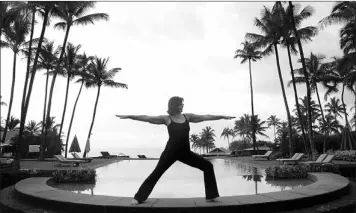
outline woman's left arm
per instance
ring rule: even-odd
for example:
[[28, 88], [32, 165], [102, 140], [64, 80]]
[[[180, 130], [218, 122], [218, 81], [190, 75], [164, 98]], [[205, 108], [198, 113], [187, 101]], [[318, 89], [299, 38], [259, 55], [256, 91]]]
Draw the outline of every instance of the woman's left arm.
[[232, 116], [214, 115], [198, 115], [191, 113], [187, 113], [185, 114], [189, 122], [196, 123], [206, 121], [215, 120], [226, 119], [230, 119], [236, 118]]

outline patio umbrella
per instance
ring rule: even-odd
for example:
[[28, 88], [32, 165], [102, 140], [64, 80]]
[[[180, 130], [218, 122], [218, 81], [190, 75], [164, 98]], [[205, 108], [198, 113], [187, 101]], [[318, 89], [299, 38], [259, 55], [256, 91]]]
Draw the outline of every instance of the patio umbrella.
[[340, 146], [340, 150], [355, 150], [356, 148], [356, 144], [355, 140], [351, 134], [349, 128], [345, 127], [342, 131], [342, 137]]
[[81, 152], [80, 146], [79, 145], [78, 140], [76, 136], [76, 134], [72, 142], [70, 147], [69, 152]]
[[86, 144], [85, 149], [83, 156], [85, 158], [87, 153], [90, 152], [90, 142], [88, 137]]

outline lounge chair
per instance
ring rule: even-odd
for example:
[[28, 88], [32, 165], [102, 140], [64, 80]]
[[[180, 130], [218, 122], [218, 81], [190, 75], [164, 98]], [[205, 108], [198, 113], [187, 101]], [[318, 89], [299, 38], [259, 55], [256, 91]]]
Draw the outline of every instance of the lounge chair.
[[322, 164], [321, 165], [331, 164], [335, 156], [336, 155], [328, 155], [321, 163], [317, 163], [318, 165]]
[[90, 163], [91, 162], [93, 158], [81, 158], [78, 154], [74, 152], [75, 153], [71, 153], [74, 158], [74, 159], [79, 160], [84, 160], [86, 162]]
[[146, 156], [144, 155], [136, 155], [140, 158], [146, 158]]
[[101, 151], [103, 152], [100, 152], [104, 158], [118, 157], [116, 156], [118, 155], [110, 155], [109, 152], [105, 151]]
[[280, 159], [276, 159], [276, 161], [280, 162], [280, 163], [286, 160], [291, 160], [296, 158], [299, 154], [300, 153], [296, 153], [290, 158]]
[[57, 159], [56, 163], [57, 161], [57, 165], [72, 165], [79, 166], [79, 164], [84, 162], [86, 161], [80, 160], [70, 160], [65, 158], [61, 155], [55, 155], [53, 156]]
[[267, 158], [265, 159], [270, 160], [270, 158], [269, 158], [272, 153], [272, 151], [268, 151], [263, 155], [253, 155], [251, 156], [255, 159], [254, 160], [257, 158]]
[[293, 159], [287, 159], [283, 161], [281, 161], [285, 164], [297, 164], [301, 159], [304, 155], [303, 153], [299, 153], [299, 155]]
[[327, 154], [321, 154], [316, 161], [304, 161], [299, 163], [304, 164], [317, 164], [322, 163], [324, 159], [327, 159], [325, 158], [329, 155]]

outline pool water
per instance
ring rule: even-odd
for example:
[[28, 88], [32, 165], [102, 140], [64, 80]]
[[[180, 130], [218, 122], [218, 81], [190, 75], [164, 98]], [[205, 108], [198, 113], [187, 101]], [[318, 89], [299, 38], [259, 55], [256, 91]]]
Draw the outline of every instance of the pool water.
[[[210, 159], [211, 163], [213, 164], [219, 192], [220, 196], [248, 195], [287, 190], [307, 185], [313, 182], [307, 179], [291, 180], [283, 180], [265, 181], [265, 175], [264, 168], [259, 168], [246, 163], [231, 159]], [[97, 169], [97, 180], [96, 184], [56, 184], [51, 186], [57, 188], [85, 194], [133, 197], [142, 183], [154, 169], [159, 160], [122, 160]], [[157, 183], [149, 197], [152, 198], [176, 198], [199, 197], [205, 197], [203, 172], [194, 168], [177, 161], [166, 171]]]

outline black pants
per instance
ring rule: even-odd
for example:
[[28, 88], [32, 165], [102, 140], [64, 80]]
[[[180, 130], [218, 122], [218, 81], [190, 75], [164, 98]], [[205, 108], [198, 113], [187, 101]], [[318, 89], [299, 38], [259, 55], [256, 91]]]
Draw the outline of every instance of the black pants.
[[137, 201], [141, 202], [146, 200], [157, 182], [167, 169], [177, 160], [190, 166], [202, 170], [204, 173], [204, 177], [205, 191], [206, 199], [211, 199], [219, 197], [216, 180], [212, 163], [200, 156], [193, 152], [189, 150], [185, 151], [165, 151], [161, 155], [157, 165], [154, 170], [143, 183], [134, 197]]

